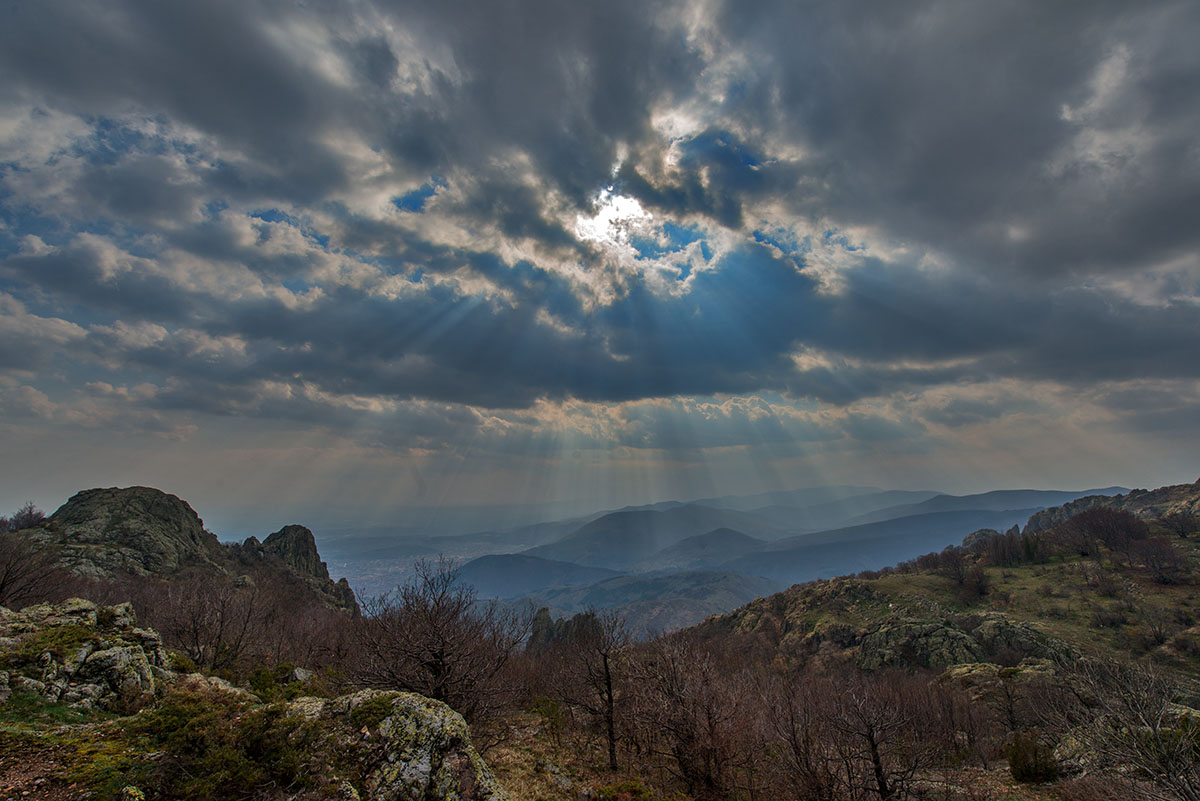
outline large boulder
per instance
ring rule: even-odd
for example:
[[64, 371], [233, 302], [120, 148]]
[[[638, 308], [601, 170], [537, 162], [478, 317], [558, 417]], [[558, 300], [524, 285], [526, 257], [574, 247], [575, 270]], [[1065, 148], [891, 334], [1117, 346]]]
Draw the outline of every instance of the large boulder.
[[463, 718], [443, 703], [410, 693], [368, 690], [330, 700], [308, 698], [298, 699], [289, 706], [293, 712], [311, 720], [325, 719], [356, 732], [368, 741], [374, 754], [362, 782], [365, 792], [360, 801], [507, 801], [508, 797], [472, 744], [468, 728]]

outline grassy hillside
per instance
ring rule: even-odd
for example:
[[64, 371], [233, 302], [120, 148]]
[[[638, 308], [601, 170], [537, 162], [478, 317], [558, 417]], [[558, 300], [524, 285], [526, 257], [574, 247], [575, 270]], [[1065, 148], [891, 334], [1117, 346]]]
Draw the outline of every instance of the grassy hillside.
[[[1032, 563], [979, 565], [983, 580], [969, 589], [937, 565], [932, 556], [880, 571], [796, 585], [783, 592], [751, 602], [735, 612], [711, 618], [695, 629], [704, 636], [756, 635], [783, 653], [814, 653], [828, 642], [859, 663], [874, 663], [871, 635], [910, 621], [936, 622], [968, 634], [984, 615], [1001, 615], [1015, 626], [1026, 626], [1079, 653], [1148, 660], [1183, 674], [1200, 675], [1200, 598], [1196, 570], [1200, 562], [1200, 532], [1180, 531], [1156, 519], [1149, 526], [1150, 537], [1168, 547], [1181, 567], [1168, 583], [1133, 548], [1129, 554], [1101, 545], [1085, 555], [1075, 552], [1050, 553]], [[1020, 649], [1007, 653], [980, 653], [989, 660], [1020, 661]]]

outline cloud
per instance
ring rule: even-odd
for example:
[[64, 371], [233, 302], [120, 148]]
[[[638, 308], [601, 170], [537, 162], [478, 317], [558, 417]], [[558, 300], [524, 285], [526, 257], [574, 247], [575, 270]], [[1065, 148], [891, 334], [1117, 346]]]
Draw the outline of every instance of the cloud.
[[164, 431], [222, 418], [306, 425], [380, 447], [440, 449], [476, 441], [500, 454], [553, 447], [685, 451], [800, 442], [807, 451], [920, 443], [1014, 421], [1071, 417], [1060, 392], [1088, 397], [1088, 418], [1131, 428], [1187, 424], [1195, 395], [1103, 397], [1107, 387], [1196, 381], [1200, 343], [1200, 161], [1195, 156], [1200, 68], [1191, 55], [1200, 15], [1192, 3], [968, 6], [938, 0], [885, 8], [859, 3], [554, 3], [222, 3], [212, 6], [126, 0], [93, 7], [48, 0], [16, 9], [0, 36], [0, 367], [25, 382], [20, 409], [56, 409], [59, 425], [123, 418]]

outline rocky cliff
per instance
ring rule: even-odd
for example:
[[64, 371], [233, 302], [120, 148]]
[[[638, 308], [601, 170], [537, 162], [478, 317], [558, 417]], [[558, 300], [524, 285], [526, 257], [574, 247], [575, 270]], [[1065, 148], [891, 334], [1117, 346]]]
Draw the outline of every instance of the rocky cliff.
[[16, 612], [0, 607], [0, 703], [7, 701], [13, 693], [24, 693], [86, 711], [99, 709], [114, 710], [138, 696], [150, 696], [175, 677], [157, 632], [137, 628], [131, 605], [103, 606], [81, 599], [72, 599], [60, 604], [39, 604]]
[[356, 612], [357, 606], [352, 589], [344, 579], [334, 583], [318, 553], [312, 532], [303, 526], [289, 525], [268, 536], [263, 543], [253, 536], [241, 544], [226, 545], [204, 527], [203, 522], [190, 505], [178, 497], [150, 487], [90, 489], [76, 494], [39, 526], [26, 531], [37, 542], [56, 549], [64, 565], [77, 574], [93, 579], [109, 579], [133, 576], [172, 580], [183, 574], [212, 573], [230, 577], [261, 570], [303, 586], [324, 605]]

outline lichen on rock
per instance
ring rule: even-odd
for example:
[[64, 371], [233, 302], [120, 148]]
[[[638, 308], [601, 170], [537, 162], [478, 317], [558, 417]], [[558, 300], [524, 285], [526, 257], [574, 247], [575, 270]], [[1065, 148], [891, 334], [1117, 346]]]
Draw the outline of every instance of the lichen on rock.
[[506, 801], [507, 796], [471, 742], [468, 726], [462, 717], [443, 703], [412, 693], [367, 690], [327, 701], [308, 698], [298, 699], [289, 706], [293, 712], [307, 718], [325, 718], [345, 724], [370, 743], [375, 755], [373, 766], [365, 775], [363, 801]]
[[48, 701], [64, 703], [83, 710], [115, 708], [130, 697], [151, 695], [159, 689], [160, 683], [173, 677], [161, 641], [156, 632], [137, 628], [130, 605], [104, 606], [75, 597], [58, 604], [39, 604], [16, 611], [0, 608], [0, 666], [5, 672], [4, 685], [8, 692], [18, 691], [36, 694]]

